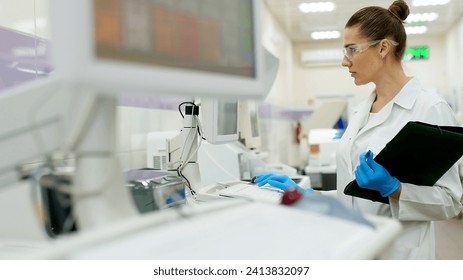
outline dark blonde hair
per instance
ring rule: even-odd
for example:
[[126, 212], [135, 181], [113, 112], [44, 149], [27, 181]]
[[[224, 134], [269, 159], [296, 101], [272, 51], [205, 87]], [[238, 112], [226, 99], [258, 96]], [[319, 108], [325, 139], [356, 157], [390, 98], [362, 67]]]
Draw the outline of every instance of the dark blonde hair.
[[373, 6], [362, 8], [353, 15], [351, 17], [346, 24], [345, 28], [358, 27], [361, 35], [373, 41], [388, 38], [400, 44], [396, 47], [394, 53], [396, 59], [401, 60], [405, 51], [407, 37], [404, 26], [404, 22], [410, 13], [409, 8], [406, 2], [402, 0], [397, 0], [392, 3], [388, 9], [383, 8], [381, 7]]

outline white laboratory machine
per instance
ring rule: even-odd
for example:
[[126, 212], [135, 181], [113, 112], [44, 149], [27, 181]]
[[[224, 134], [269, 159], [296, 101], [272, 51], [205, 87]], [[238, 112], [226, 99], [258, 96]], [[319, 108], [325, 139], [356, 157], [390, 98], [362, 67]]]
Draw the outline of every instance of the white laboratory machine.
[[310, 130], [308, 139], [309, 155], [307, 164], [304, 169], [305, 174], [311, 178], [312, 186], [314, 189], [330, 190], [336, 189], [336, 152], [338, 144], [344, 130], [337, 129], [319, 128]]
[[309, 152], [308, 165], [312, 167], [329, 166], [334, 166], [336, 163], [336, 152], [338, 144], [344, 130], [336, 129], [330, 129], [326, 128], [324, 129], [311, 129], [309, 133], [308, 142]]
[[[172, 131], [157, 132], [149, 133], [147, 137], [147, 167], [157, 170], [162, 170], [174, 172], [180, 176], [184, 177], [187, 183], [190, 193], [194, 195], [204, 184], [198, 163], [198, 151], [201, 150], [204, 140], [211, 144], [217, 145], [238, 140], [238, 101], [234, 100], [224, 100], [205, 98], [196, 105], [186, 105], [186, 108], [194, 107], [197, 112], [191, 114], [186, 111], [182, 114], [184, 121], [184, 127], [180, 132]], [[199, 120], [199, 115], [202, 115], [202, 121]]]

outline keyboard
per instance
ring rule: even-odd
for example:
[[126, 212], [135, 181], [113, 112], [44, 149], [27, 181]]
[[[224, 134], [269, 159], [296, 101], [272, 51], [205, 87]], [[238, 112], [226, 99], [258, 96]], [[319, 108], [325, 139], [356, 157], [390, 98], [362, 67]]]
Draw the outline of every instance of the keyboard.
[[218, 184], [220, 188], [217, 189], [217, 194], [221, 196], [237, 198], [243, 198], [252, 200], [256, 201], [273, 203], [278, 205], [281, 201], [284, 191], [276, 188], [264, 186], [263, 187], [259, 187], [255, 184], [243, 182], [234, 182], [227, 184]]

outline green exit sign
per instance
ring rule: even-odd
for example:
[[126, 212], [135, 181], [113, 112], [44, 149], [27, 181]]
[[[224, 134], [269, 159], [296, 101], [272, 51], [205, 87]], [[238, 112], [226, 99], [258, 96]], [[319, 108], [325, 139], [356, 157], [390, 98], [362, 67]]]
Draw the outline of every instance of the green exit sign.
[[419, 47], [411, 47], [407, 48], [404, 55], [404, 59], [405, 61], [416, 60], [425, 60], [429, 59], [429, 47], [425, 46], [421, 46]]

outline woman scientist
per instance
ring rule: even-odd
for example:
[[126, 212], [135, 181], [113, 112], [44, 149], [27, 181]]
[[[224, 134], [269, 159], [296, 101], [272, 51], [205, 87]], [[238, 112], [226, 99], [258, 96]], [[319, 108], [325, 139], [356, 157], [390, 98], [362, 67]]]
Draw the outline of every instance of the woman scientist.
[[[409, 14], [409, 8], [403, 0], [394, 1], [388, 9], [370, 6], [359, 10], [348, 20], [344, 32], [344, 57], [341, 65], [348, 69], [356, 85], [364, 85], [371, 82], [375, 84], [375, 89], [368, 98], [354, 108], [347, 128], [339, 144], [337, 154], [337, 191], [338, 197], [360, 213], [387, 216], [401, 221], [403, 231], [395, 241], [392, 247], [384, 257], [391, 259], [435, 259], [435, 244], [434, 229], [432, 221], [449, 219], [458, 215], [461, 210], [462, 189], [456, 164], [432, 187], [420, 186], [402, 182], [390, 175], [386, 169], [374, 161], [373, 156], [379, 153], [382, 149], [399, 131], [409, 121], [418, 121], [440, 125], [456, 125], [453, 112], [447, 103], [437, 94], [425, 91], [416, 77], [407, 77], [400, 63], [406, 47], [406, 34], [403, 23]], [[361, 188], [376, 190], [384, 197], [388, 197], [390, 205], [350, 196], [343, 194], [345, 186], [354, 178]], [[289, 178], [267, 174], [256, 178], [256, 183], [262, 185], [268, 183], [285, 189], [294, 184]]]

